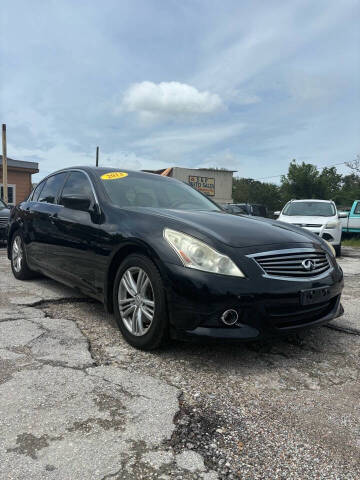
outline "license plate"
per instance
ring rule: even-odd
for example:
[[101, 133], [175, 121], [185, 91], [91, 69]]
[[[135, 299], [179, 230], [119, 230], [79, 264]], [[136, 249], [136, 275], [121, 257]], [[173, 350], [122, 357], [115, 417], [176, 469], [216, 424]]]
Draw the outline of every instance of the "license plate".
[[308, 305], [316, 303], [320, 303], [328, 300], [331, 296], [331, 292], [330, 287], [323, 287], [319, 288], [316, 288], [312, 289], [304, 290], [300, 292], [300, 303], [303, 305]]

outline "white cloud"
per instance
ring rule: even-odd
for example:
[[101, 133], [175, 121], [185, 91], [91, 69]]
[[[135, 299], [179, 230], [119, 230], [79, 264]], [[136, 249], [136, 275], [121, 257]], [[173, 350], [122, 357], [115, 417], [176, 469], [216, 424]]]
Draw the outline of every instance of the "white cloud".
[[169, 116], [205, 114], [209, 114], [224, 108], [223, 103], [219, 95], [205, 91], [200, 91], [190, 85], [177, 82], [162, 82], [158, 84], [148, 81], [132, 84], [125, 93], [122, 104], [122, 109], [131, 112], [138, 112], [146, 119], [161, 116]]

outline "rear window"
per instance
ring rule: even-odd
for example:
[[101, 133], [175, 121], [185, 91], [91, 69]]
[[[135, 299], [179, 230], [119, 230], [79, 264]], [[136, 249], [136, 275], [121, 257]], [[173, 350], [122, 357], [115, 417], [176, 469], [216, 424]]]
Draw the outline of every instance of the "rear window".
[[307, 202], [292, 202], [287, 205], [284, 209], [282, 213], [283, 215], [294, 216], [322, 216], [327, 217], [334, 216], [336, 213], [333, 203], [323, 202], [315, 202], [309, 201]]

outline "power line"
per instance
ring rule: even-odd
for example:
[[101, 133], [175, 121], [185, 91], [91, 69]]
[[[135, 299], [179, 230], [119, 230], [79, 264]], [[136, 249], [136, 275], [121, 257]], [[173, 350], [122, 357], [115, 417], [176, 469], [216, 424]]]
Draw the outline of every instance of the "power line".
[[[346, 162], [343, 162], [335, 164], [322, 166], [317, 166], [317, 168], [321, 169], [321, 170], [325, 168], [330, 168], [336, 166], [343, 165], [350, 162], [344, 161]], [[256, 179], [253, 179], [259, 181], [267, 179], [282, 177], [280, 176], [286, 175], [286, 173], [282, 173], [284, 174], [280, 174]]]

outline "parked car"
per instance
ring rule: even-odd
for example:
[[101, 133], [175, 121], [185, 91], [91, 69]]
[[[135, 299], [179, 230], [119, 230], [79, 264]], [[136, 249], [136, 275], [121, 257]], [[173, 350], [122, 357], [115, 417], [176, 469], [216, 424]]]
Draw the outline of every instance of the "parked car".
[[356, 233], [360, 234], [360, 200], [355, 200], [351, 208], [350, 212], [340, 212], [341, 218], [342, 229], [343, 233]]
[[268, 217], [268, 213], [267, 209], [264, 205], [252, 203], [234, 203], [232, 204], [228, 204], [228, 205], [240, 208], [248, 215], [255, 216], [264, 217], [264, 218]]
[[228, 213], [235, 215], [248, 215], [248, 212], [242, 207], [236, 205], [228, 204], [221, 204], [220, 206]]
[[8, 254], [14, 276], [24, 281], [38, 271], [103, 302], [108, 311], [114, 311], [121, 333], [132, 346], [144, 349], [157, 348], [167, 336], [182, 339], [196, 339], [204, 337], [216, 339], [259, 339], [266, 336], [285, 334], [325, 323], [341, 315], [343, 311], [340, 301], [343, 284], [343, 274], [329, 245], [322, 239], [303, 229], [272, 220], [253, 217], [228, 215], [213, 202], [188, 185], [174, 179], [149, 173], [90, 167], [76, 167], [55, 172], [41, 181], [27, 200], [14, 208], [11, 214], [8, 248]]
[[307, 229], [323, 238], [333, 246], [337, 256], [341, 256], [341, 247], [342, 227], [340, 219], [344, 214], [338, 214], [336, 206], [334, 202], [329, 200], [320, 200], [310, 199], [308, 200], [292, 200], [286, 204], [282, 211], [273, 212], [275, 216], [278, 216], [278, 220]]
[[0, 242], [3, 242], [7, 240], [8, 232], [8, 227], [10, 214], [10, 210], [8, 206], [0, 199]]

